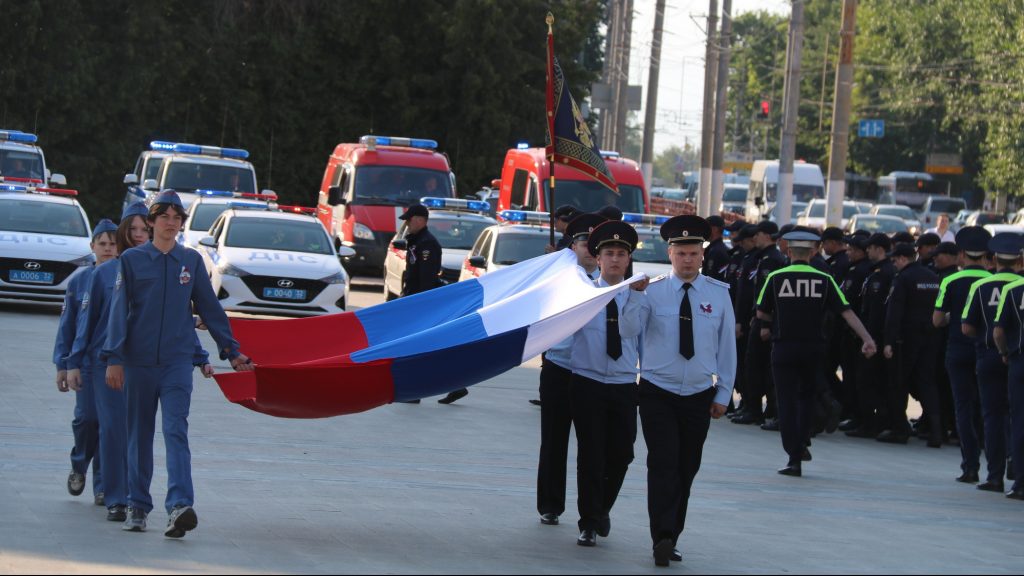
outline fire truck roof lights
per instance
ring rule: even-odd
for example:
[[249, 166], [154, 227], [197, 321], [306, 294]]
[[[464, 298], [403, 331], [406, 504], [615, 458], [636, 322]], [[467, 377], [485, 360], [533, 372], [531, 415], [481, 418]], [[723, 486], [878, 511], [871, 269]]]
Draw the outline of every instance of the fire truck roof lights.
[[195, 154], [245, 160], [249, 157], [249, 152], [243, 149], [225, 148], [211, 146], [161, 141], [153, 141], [149, 144], [151, 150], [188, 154]]
[[359, 140], [360, 144], [366, 145], [368, 149], [373, 150], [377, 145], [384, 146], [398, 146], [434, 150], [438, 149], [438, 142], [429, 139], [367, 135], [363, 135]]
[[670, 216], [659, 216], [651, 214], [628, 213], [624, 213], [622, 220], [623, 222], [635, 225], [639, 224], [651, 226], [659, 226], [669, 220]]

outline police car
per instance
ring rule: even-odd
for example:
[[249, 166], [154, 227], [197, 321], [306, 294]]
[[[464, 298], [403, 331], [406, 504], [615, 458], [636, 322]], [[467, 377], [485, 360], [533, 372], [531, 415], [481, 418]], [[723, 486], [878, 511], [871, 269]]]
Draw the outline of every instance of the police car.
[[[496, 224], [496, 220], [486, 216], [491, 206], [488, 202], [449, 198], [425, 197], [420, 199], [421, 204], [431, 209], [427, 227], [442, 246], [442, 261], [441, 278], [446, 283], [457, 282], [460, 278], [462, 265], [477, 239], [485, 229]], [[404, 220], [391, 242], [384, 263], [384, 293], [386, 300], [393, 300], [401, 294], [402, 282], [406, 267], [406, 224]]]
[[10, 182], [4, 177], [5, 182], [0, 182], [0, 300], [15, 300], [61, 305], [63, 301], [69, 277], [81, 267], [92, 265], [94, 260], [90, 246], [90, 229], [86, 214], [75, 198], [77, 191], [30, 186]]
[[172, 190], [178, 193], [186, 210], [198, 197], [197, 190], [222, 190], [241, 193], [254, 194], [258, 191], [255, 171], [251, 163], [245, 160], [249, 157], [248, 150], [162, 141], [151, 141], [149, 150], [141, 153], [134, 171], [125, 175], [124, 182], [128, 187], [123, 205], [139, 201], [150, 202], [159, 191]]
[[210, 228], [220, 214], [230, 208], [236, 209], [271, 210], [277, 209], [277, 194], [272, 192], [261, 194], [235, 193], [227, 191], [207, 190], [197, 190], [198, 199], [189, 207], [186, 223], [179, 240], [183, 244], [192, 248], [198, 249], [200, 240], [207, 235]]
[[41, 148], [35, 145], [38, 139], [36, 135], [16, 130], [0, 129], [0, 175], [8, 184], [21, 183], [27, 186], [66, 186], [66, 178], [61, 174], [52, 174], [46, 166], [45, 157]]
[[[494, 225], [484, 230], [477, 239], [462, 265], [459, 280], [473, 279], [506, 266], [513, 265], [525, 260], [545, 254], [545, 249], [550, 244], [549, 214], [545, 212], [537, 212], [506, 210], [498, 214], [505, 223]], [[561, 235], [556, 233], [555, 239], [556, 243]]]
[[638, 235], [638, 244], [632, 255], [633, 269], [634, 273], [643, 273], [652, 278], [671, 272], [672, 268], [667, 249], [668, 245], [661, 236], [659, 227], [671, 217], [667, 216], [658, 216], [650, 214], [626, 213], [623, 216], [623, 222], [633, 225]]
[[[199, 241], [200, 251], [211, 277], [212, 285], [224, 309], [244, 312], [306, 316], [341, 312], [345, 310], [349, 292], [349, 278], [340, 263], [339, 256], [321, 223], [312, 216], [312, 208], [281, 206], [279, 211], [267, 211], [228, 209], [217, 218], [206, 236]], [[351, 256], [355, 251], [342, 246], [342, 256]]]

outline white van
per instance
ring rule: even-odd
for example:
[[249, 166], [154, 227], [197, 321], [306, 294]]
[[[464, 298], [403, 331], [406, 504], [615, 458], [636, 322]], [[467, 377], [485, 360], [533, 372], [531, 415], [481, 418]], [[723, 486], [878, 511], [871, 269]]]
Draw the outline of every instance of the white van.
[[[754, 162], [749, 181], [745, 219], [750, 222], [756, 222], [768, 218], [775, 204], [778, 185], [779, 165], [778, 160], [759, 160]], [[825, 189], [823, 176], [819, 165], [798, 161], [794, 165], [793, 202], [809, 202], [814, 199], [825, 198]]]

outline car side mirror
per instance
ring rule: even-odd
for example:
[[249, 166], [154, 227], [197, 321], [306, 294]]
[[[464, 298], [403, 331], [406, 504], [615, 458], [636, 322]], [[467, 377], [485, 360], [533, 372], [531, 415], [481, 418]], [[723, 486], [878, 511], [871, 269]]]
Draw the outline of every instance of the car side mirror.
[[157, 180], [153, 179], [147, 179], [143, 181], [143, 189], [149, 191], [154, 191], [158, 190], [159, 186]]
[[199, 244], [203, 246], [215, 249], [217, 248], [217, 243], [215, 239], [211, 236], [207, 235], [199, 240]]
[[501, 185], [501, 180], [499, 179], [493, 179], [491, 182], [491, 187], [495, 189], [495, 190], [499, 190]]
[[339, 259], [346, 259], [356, 255], [356, 250], [348, 246], [343, 246], [338, 247], [338, 255]]
[[67, 180], [63, 174], [56, 173], [51, 175], [49, 180], [49, 184], [53, 186], [67, 186]]
[[392, 242], [393, 247], [399, 250], [406, 250], [408, 247], [407, 240], [403, 239], [397, 239]]
[[343, 197], [342, 192], [340, 187], [336, 186], [331, 186], [328, 190], [328, 205], [332, 206], [343, 205], [347, 203], [346, 199]]
[[137, 185], [139, 181], [137, 175], [133, 173], [129, 173], [124, 175], [123, 183], [126, 185]]
[[476, 268], [486, 269], [487, 267], [486, 257], [479, 255], [469, 257], [469, 264]]

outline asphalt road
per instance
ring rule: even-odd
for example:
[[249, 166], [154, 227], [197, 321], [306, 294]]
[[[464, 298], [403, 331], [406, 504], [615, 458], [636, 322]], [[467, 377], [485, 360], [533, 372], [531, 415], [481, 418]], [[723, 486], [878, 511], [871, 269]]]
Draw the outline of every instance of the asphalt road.
[[[536, 464], [539, 442], [539, 410], [526, 402], [536, 396], [538, 369], [536, 360], [472, 388], [470, 396], [449, 407], [427, 400], [421, 405], [391, 405], [357, 415], [314, 421], [277, 420], [226, 402], [213, 382], [196, 377], [189, 429], [200, 527], [179, 542], [163, 538], [164, 513], [157, 506], [146, 534], [125, 534], [85, 497], [70, 497], [65, 490], [73, 397], [56, 391], [49, 359], [57, 318], [54, 312], [6, 304], [0, 310], [0, 572], [5, 573], [279, 573], [747, 573], [1024, 573], [1024, 504], [956, 483], [959, 457], [956, 447], [893, 446], [836, 435], [816, 437], [803, 479], [784, 478], [774, 473], [786, 460], [777, 434], [722, 421], [714, 422], [691, 500], [687, 529], [681, 541], [684, 563], [656, 570], [652, 562], [646, 515], [645, 448], [642, 436], [612, 518], [612, 534], [590, 550], [576, 545], [574, 445], [570, 457], [568, 509], [558, 527], [541, 526], [535, 511]], [[162, 438], [158, 431], [153, 498], [161, 502], [165, 491]], [[367, 306], [382, 300], [378, 288], [371, 292], [353, 291], [351, 306]]]

